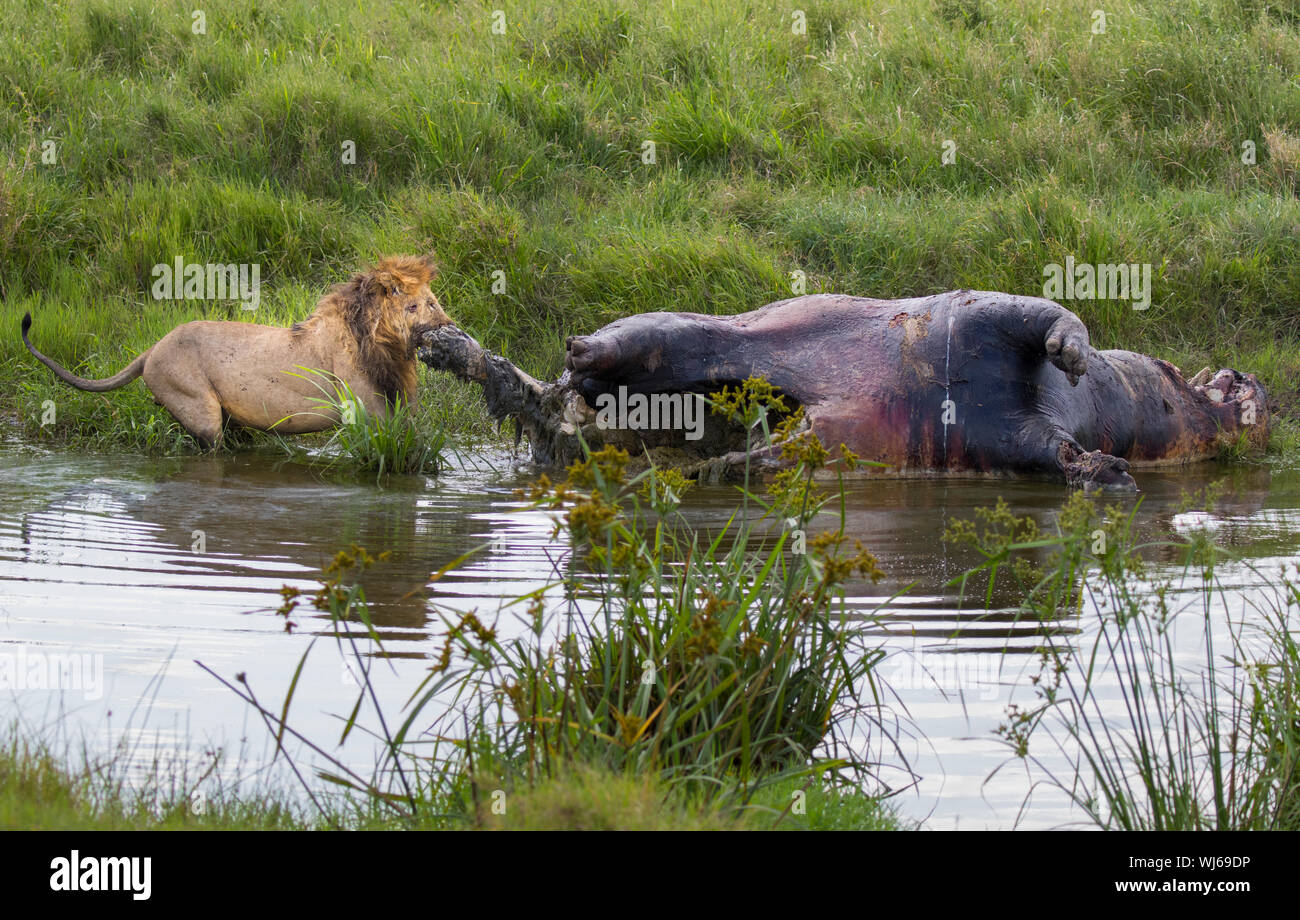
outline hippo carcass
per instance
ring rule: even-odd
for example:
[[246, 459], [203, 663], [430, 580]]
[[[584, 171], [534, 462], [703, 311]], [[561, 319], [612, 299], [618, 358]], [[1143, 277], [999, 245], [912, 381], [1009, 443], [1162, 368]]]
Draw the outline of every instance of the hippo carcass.
[[1260, 449], [1267, 443], [1269, 420], [1265, 391], [1253, 375], [1207, 368], [1189, 381], [1169, 362], [1124, 350], [1094, 351], [1082, 320], [1052, 300], [989, 292], [959, 291], [918, 298], [881, 300], [835, 295], [811, 295], [785, 300], [734, 317], [656, 312], [625, 317], [589, 335], [567, 339], [566, 371], [555, 384], [536, 381], [451, 326], [427, 333], [417, 350], [424, 362], [483, 384], [493, 415], [515, 417], [529, 437], [535, 461], [561, 465], [579, 453], [578, 431], [591, 443], [662, 449], [667, 443], [712, 470], [777, 461], [772, 448], [750, 451], [743, 431], [713, 415], [702, 438], [688, 439], [682, 431], [620, 430], [599, 422], [596, 405], [638, 394], [708, 394], [752, 376], [763, 376], [804, 412], [807, 425], [833, 453], [842, 445], [883, 467], [867, 467], [877, 474], [1048, 474], [1089, 489], [1135, 491], [1129, 467], [1168, 465], [1208, 458], [1242, 437]]

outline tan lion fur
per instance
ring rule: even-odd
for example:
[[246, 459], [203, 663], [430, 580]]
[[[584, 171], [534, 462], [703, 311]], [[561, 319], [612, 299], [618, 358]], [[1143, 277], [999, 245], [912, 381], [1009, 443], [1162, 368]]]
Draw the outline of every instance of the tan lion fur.
[[121, 387], [140, 375], [153, 396], [204, 447], [220, 444], [224, 418], [251, 428], [290, 433], [319, 431], [339, 424], [339, 411], [321, 403], [322, 397], [334, 395], [336, 381], [347, 385], [370, 413], [385, 415], [396, 399], [414, 403], [418, 380], [412, 336], [417, 332], [451, 323], [428, 284], [437, 272], [431, 260], [419, 256], [386, 257], [371, 270], [334, 287], [318, 303], [312, 316], [287, 328], [226, 321], [196, 321], [177, 326], [116, 376], [97, 381], [77, 377], [35, 349], [27, 339], [31, 316], [24, 317], [22, 338], [28, 349], [63, 381], [82, 390], [103, 391]]

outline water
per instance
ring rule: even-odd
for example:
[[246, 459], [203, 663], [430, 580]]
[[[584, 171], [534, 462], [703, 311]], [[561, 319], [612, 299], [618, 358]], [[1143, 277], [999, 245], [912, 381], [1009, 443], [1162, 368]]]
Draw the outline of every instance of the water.
[[[395, 714], [428, 667], [441, 627], [440, 611], [497, 612], [500, 603], [552, 579], [569, 564], [545, 514], [527, 510], [512, 491], [528, 480], [500, 456], [498, 468], [392, 480], [382, 488], [361, 477], [334, 477], [260, 454], [162, 460], [43, 451], [12, 443], [0, 449], [0, 660], [10, 660], [10, 686], [0, 691], [0, 718], [19, 721], [26, 733], [105, 751], [127, 749], [138, 765], [180, 751], [193, 760], [218, 747], [244, 778], [259, 776], [271, 757], [265, 728], [252, 711], [195, 662], [228, 679], [243, 673], [260, 700], [277, 707], [303, 654], [314, 643], [293, 703], [291, 724], [331, 750], [355, 698], [355, 678], [321, 615], [300, 608], [287, 620], [276, 612], [285, 584], [309, 590], [334, 552], [353, 543], [393, 555], [366, 574], [364, 584], [388, 657], [377, 662], [371, 678], [388, 711]], [[903, 728], [899, 755], [921, 779], [897, 799], [904, 811], [934, 827], [1057, 826], [1079, 818], [1057, 797], [1039, 792], [1021, 814], [1031, 779], [992, 734], [1011, 700], [1029, 700], [1043, 630], [1087, 640], [1090, 610], [1075, 622], [1018, 624], [1010, 607], [976, 619], [958, 608], [956, 591], [944, 584], [975, 561], [939, 539], [949, 523], [1005, 498], [1016, 515], [1030, 514], [1048, 531], [1068, 494], [1049, 481], [933, 480], [855, 482], [847, 495], [847, 530], [875, 552], [889, 577], [878, 585], [854, 584], [850, 593], [890, 654], [880, 668]], [[1143, 495], [1138, 526], [1151, 537], [1203, 524], [1266, 570], [1300, 554], [1300, 472], [1210, 465], [1138, 476]], [[691, 493], [685, 511], [697, 526], [719, 526], [735, 509], [734, 487], [701, 487]], [[12, 668], [71, 654], [82, 682], [47, 690], [30, 674], [15, 685]], [[1179, 512], [1182, 494], [1220, 481], [1227, 492], [1212, 515]], [[356, 733], [341, 751], [346, 760], [367, 772], [376, 755], [372, 742]], [[1247, 602], [1262, 586], [1246, 569], [1229, 567], [1221, 573], [1233, 592]], [[467, 563], [434, 584], [430, 574], [475, 546], [484, 548]], [[908, 776], [897, 762], [884, 779], [905, 786]]]

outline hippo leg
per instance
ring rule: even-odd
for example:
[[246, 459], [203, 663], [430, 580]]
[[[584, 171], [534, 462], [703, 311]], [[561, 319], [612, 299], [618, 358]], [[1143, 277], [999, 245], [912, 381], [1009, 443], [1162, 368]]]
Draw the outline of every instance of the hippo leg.
[[1079, 379], [1086, 371], [1088, 357], [1091, 351], [1090, 341], [1086, 328], [1076, 315], [1058, 307], [1061, 315], [1055, 318], [1048, 327], [1043, 341], [1048, 360], [1055, 366], [1066, 374], [1072, 386], [1077, 385]]
[[658, 313], [624, 318], [588, 336], [570, 336], [566, 341], [565, 367], [571, 372], [571, 381], [589, 403], [597, 396], [621, 385], [634, 392], [706, 392], [748, 377], [755, 371], [746, 359], [743, 334], [723, 320], [702, 315]]
[[1129, 472], [1130, 466], [1127, 460], [1098, 450], [1087, 450], [1062, 428], [1045, 420], [1040, 420], [1029, 425], [1022, 431], [1021, 442], [1028, 450], [1025, 459], [1032, 462], [1043, 471], [1057, 472], [1064, 476], [1068, 485], [1082, 489], [1088, 493], [1099, 492], [1129, 494], [1137, 492], [1137, 485]]
[[[993, 342], [1001, 339], [1026, 356], [1038, 359], [1044, 358], [1067, 376], [1071, 385], [1075, 386], [1086, 372], [1092, 349], [1087, 328], [1077, 316], [1055, 302], [1041, 298], [980, 295], [976, 301], [966, 306], [958, 306], [957, 321], [965, 329], [967, 342]], [[967, 292], [961, 292], [963, 297], [974, 297]]]

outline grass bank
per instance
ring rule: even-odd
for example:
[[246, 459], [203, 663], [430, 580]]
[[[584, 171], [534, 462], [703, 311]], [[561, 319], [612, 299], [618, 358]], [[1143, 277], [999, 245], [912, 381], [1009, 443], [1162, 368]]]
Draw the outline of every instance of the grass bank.
[[300, 829], [312, 826], [312, 819], [287, 796], [264, 790], [254, 795], [212, 794], [212, 786], [180, 764], [159, 764], [148, 781], [128, 783], [120, 760], [95, 758], [70, 748], [56, 748], [33, 737], [12, 725], [0, 745], [0, 830], [126, 830], [235, 829], [252, 830]]
[[[468, 826], [433, 820], [414, 824], [387, 813], [339, 803], [328, 820], [302, 808], [299, 801], [286, 793], [266, 790], [214, 800], [200, 799], [192, 793], [167, 798], [104, 781], [104, 768], [23, 743], [12, 736], [0, 754], [0, 831], [35, 830], [320, 830], [335, 827], [363, 830], [443, 829]], [[577, 771], [572, 775], [547, 781], [519, 797], [504, 815], [486, 815], [482, 828], [490, 830], [761, 830], [774, 828], [769, 816], [785, 808], [795, 790], [776, 790], [765, 799], [766, 811], [747, 816], [723, 816], [702, 807], [671, 803], [654, 783], [591, 771]], [[806, 797], [806, 820], [777, 823], [775, 829], [842, 830], [893, 830], [903, 826], [899, 819], [873, 799], [814, 789]], [[171, 786], [175, 777], [162, 777], [163, 784]]]
[[[138, 382], [115, 394], [80, 394], [60, 386], [20, 348], [17, 322], [30, 309], [38, 346], [84, 376], [112, 374], [178, 322], [202, 317], [284, 324], [304, 316], [324, 289], [386, 252], [433, 251], [444, 268], [436, 287], [453, 318], [537, 377], [558, 371], [565, 335], [589, 331], [623, 314], [662, 309], [733, 313], [788, 295], [799, 276], [809, 289], [898, 298], [964, 287], [1039, 294], [1045, 265], [1066, 261], [1152, 265], [1152, 306], [1140, 312], [1123, 300], [1066, 302], [1088, 323], [1096, 345], [1147, 351], [1193, 371], [1206, 364], [1257, 372], [1288, 417], [1277, 445], [1293, 451], [1300, 361], [1300, 11], [1292, 0], [1182, 0], [1109, 6], [1103, 26], [1083, 0], [1043, 7], [1018, 0], [907, 0], [891, 4], [822, 0], [798, 12], [774, 0], [656, 5], [594, 0], [564, 6], [521, 0], [495, 21], [491, 2], [376, 8], [338, 2], [215, 0], [197, 23], [191, 4], [2, 1], [0, 29], [0, 412], [35, 436], [78, 445], [175, 452], [191, 448]], [[153, 300], [151, 267], [175, 260], [261, 265], [262, 298], [255, 312], [227, 302]], [[472, 430], [484, 424], [477, 394], [440, 376], [426, 378], [427, 429]], [[47, 399], [56, 407], [55, 421], [41, 425]]]

